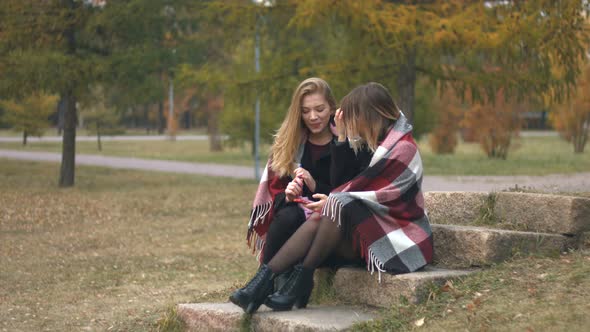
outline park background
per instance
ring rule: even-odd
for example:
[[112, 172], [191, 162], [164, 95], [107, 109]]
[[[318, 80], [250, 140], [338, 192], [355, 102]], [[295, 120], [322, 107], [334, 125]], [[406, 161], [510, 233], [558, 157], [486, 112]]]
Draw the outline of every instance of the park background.
[[[413, 121], [427, 176], [538, 176], [579, 176], [590, 171], [590, 154], [585, 148], [590, 126], [589, 4], [586, 0], [517, 2], [501, 1], [237, 1], [140, 0], [120, 1], [33, 1], [3, 0], [0, 6], [0, 152], [49, 152], [60, 155], [59, 163], [20, 161], [4, 156], [0, 164], [0, 330], [173, 330], [180, 327], [173, 310], [175, 303], [225, 299], [230, 290], [242, 284], [257, 265], [245, 244], [245, 227], [260, 168], [265, 164], [272, 136], [285, 115], [293, 90], [301, 80], [314, 75], [328, 80], [338, 100], [356, 85], [374, 80], [388, 87], [406, 115]], [[392, 308], [384, 322], [391, 328], [412, 329], [415, 319], [424, 316], [446, 328], [539, 330], [573, 328], [587, 322], [590, 257], [579, 251], [561, 257], [516, 259], [457, 285], [458, 298], [441, 298], [416, 308]], [[168, 174], [76, 165], [76, 154], [123, 157], [249, 167], [252, 176], [244, 179], [186, 174]], [[544, 191], [590, 197], [590, 189], [578, 186], [525, 187], [516, 183], [504, 190]], [[474, 311], [465, 309], [472, 293], [486, 293], [485, 303]], [[315, 301], [335, 301], [328, 295]]]

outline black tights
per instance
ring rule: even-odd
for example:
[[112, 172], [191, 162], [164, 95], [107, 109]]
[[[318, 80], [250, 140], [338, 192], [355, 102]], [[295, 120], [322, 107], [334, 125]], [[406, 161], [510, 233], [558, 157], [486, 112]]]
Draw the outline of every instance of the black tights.
[[305, 221], [305, 214], [301, 208], [297, 205], [289, 205], [278, 210], [274, 217], [267, 233], [266, 242], [263, 251], [263, 263], [267, 265], [275, 255], [287, 241]]
[[296, 231], [286, 242], [267, 264], [274, 273], [281, 273], [287, 270], [294, 265], [302, 261], [304, 267], [311, 268], [317, 268], [329, 255], [334, 254], [349, 260], [353, 260], [359, 257], [344, 239], [340, 228], [337, 223], [333, 222], [327, 218], [314, 213], [310, 218], [299, 227]]

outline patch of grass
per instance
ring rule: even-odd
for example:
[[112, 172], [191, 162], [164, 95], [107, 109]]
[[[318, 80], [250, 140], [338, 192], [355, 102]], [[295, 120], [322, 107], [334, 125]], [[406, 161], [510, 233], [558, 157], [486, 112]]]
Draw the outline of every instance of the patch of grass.
[[[586, 314], [590, 308], [588, 297], [590, 293], [590, 252], [573, 252], [554, 258], [532, 256], [500, 264], [446, 285], [431, 293], [431, 297], [425, 304], [415, 305], [405, 303], [382, 312], [381, 318], [375, 321], [356, 325], [354, 331], [407, 331], [419, 329], [425, 331], [489, 330], [500, 331], [549, 331], [584, 331], [590, 323], [590, 317]], [[425, 323], [419, 328], [421, 318]]]
[[177, 313], [176, 306], [170, 306], [163, 317], [157, 321], [157, 332], [180, 332], [185, 331], [186, 327], [183, 321], [179, 317]]
[[243, 314], [239, 322], [239, 328], [240, 332], [253, 332], [254, 330], [252, 326], [252, 315], [247, 314]]
[[[136, 128], [126, 128], [123, 133], [116, 135], [119, 136], [135, 136], [139, 135], [142, 136], [146, 135], [151, 136], [160, 135], [154, 130], [150, 130], [149, 133], [146, 129]], [[184, 129], [177, 132], [177, 136], [196, 135], [207, 135], [207, 131], [206, 128], [195, 128], [188, 130]], [[0, 129], [0, 137], [22, 137], [22, 132], [9, 129]], [[96, 136], [96, 133], [82, 128], [83, 129], [77, 128], [77, 136]], [[43, 137], [57, 136], [57, 128], [46, 128], [43, 133]]]
[[516, 140], [506, 160], [489, 159], [481, 150], [477, 143], [460, 143], [455, 153], [451, 155], [435, 155], [427, 144], [427, 137], [423, 137], [419, 144], [425, 170], [425, 174], [434, 175], [543, 175], [555, 173], [564, 173], [587, 172], [590, 168], [590, 148], [582, 154], [574, 154], [571, 144], [557, 137], [523, 137]]
[[108, 330], [143, 331], [157, 329], [162, 318], [173, 326], [168, 308], [178, 303], [213, 301], [226, 301], [231, 286], [249, 277], [258, 264], [246, 246], [245, 235], [250, 204], [256, 189], [255, 181], [142, 172], [120, 171], [103, 168], [78, 167], [75, 188], [59, 189], [56, 183], [60, 165], [1, 160], [0, 165], [0, 326], [0, 331], [31, 331]]
[[323, 268], [315, 271], [315, 282], [313, 291], [311, 297], [310, 302], [318, 304], [324, 304], [333, 303], [337, 302], [337, 297], [335, 291], [333, 287], [333, 283], [336, 271], [330, 268]]
[[[177, 303], [226, 301], [231, 290], [241, 286], [256, 270], [257, 262], [245, 245], [247, 217], [256, 187], [255, 181], [130, 171], [78, 166], [76, 188], [60, 189], [55, 184], [60, 165], [1, 160], [0, 170], [0, 331], [65, 331], [76, 330], [119, 331], [174, 330], [179, 326], [173, 309]], [[432, 289], [429, 301], [421, 306], [406, 302], [383, 312], [382, 320], [359, 326], [356, 330], [411, 330], [418, 319], [425, 318], [423, 330], [435, 331], [460, 330], [557, 330], [580, 331], [590, 324], [590, 301], [590, 253], [573, 252], [566, 255], [546, 258], [531, 256], [495, 266], [441, 289]], [[313, 302], [331, 302], [334, 298], [318, 296]], [[316, 291], [322, 293], [321, 284]]]
[[498, 224], [500, 220], [499, 221], [497, 217], [494, 213], [494, 210], [496, 202], [496, 193], [489, 193], [480, 208], [478, 216], [474, 222], [474, 225], [479, 226], [490, 226]]

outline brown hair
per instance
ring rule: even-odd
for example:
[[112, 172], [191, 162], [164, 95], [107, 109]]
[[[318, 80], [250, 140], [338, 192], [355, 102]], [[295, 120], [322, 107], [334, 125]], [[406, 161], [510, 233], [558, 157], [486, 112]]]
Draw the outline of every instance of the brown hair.
[[336, 101], [329, 86], [325, 80], [315, 78], [309, 78], [300, 83], [300, 84], [294, 92], [291, 103], [286, 116], [277, 132], [274, 136], [274, 142], [271, 148], [272, 161], [271, 166], [272, 170], [280, 176], [285, 176], [291, 173], [294, 168], [294, 161], [295, 155], [303, 137], [304, 133], [308, 130], [302, 120], [302, 101], [305, 96], [317, 93], [322, 94], [328, 103], [331, 112], [336, 111]]
[[[349, 138], [360, 137], [372, 151], [376, 150], [380, 136], [399, 118], [400, 111], [387, 89], [382, 84], [372, 82], [355, 88], [341, 100], [341, 108], [346, 134]], [[356, 152], [360, 147], [360, 143], [351, 139], [351, 145]]]

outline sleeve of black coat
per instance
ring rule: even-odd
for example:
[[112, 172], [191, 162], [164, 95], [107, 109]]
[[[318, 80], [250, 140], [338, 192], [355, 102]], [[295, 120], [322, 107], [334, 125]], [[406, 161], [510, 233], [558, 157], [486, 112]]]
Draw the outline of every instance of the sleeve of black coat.
[[333, 187], [331, 185], [321, 182], [316, 182], [316, 189], [315, 193], [319, 193], [327, 195], [329, 194]]
[[331, 149], [331, 162], [330, 175], [332, 186], [335, 188], [353, 179], [360, 171], [361, 163], [354, 151], [349, 145], [348, 141], [344, 142], [332, 142], [330, 147]]

